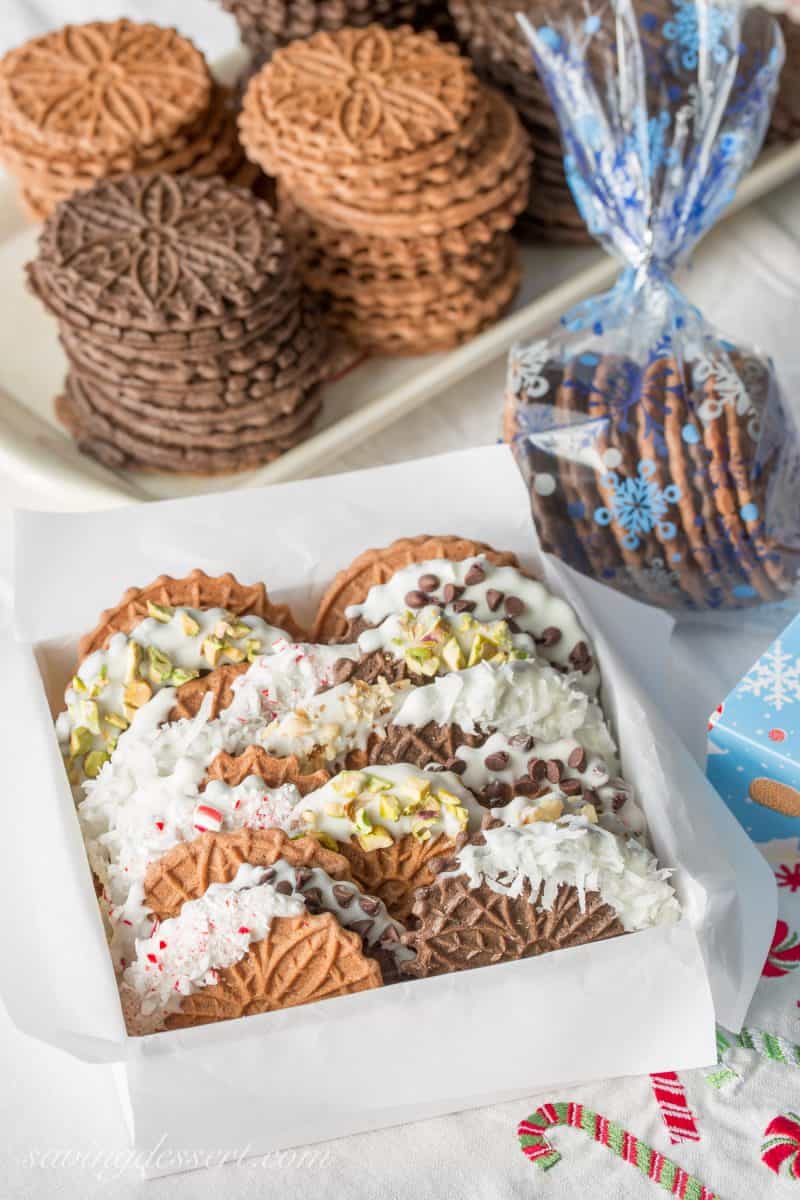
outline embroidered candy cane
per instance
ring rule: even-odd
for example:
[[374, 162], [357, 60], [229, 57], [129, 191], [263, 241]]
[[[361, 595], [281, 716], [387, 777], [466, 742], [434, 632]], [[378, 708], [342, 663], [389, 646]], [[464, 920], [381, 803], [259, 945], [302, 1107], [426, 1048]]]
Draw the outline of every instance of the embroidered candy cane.
[[564, 1125], [583, 1130], [629, 1164], [638, 1168], [643, 1175], [680, 1200], [720, 1200], [719, 1196], [707, 1188], [697, 1179], [641, 1141], [621, 1126], [588, 1108], [576, 1103], [557, 1102], [543, 1105], [519, 1124], [518, 1133], [521, 1148], [526, 1157], [544, 1170], [548, 1170], [560, 1161], [561, 1155], [545, 1138], [544, 1131], [554, 1125]]
[[719, 1066], [705, 1076], [706, 1082], [717, 1090], [721, 1090], [729, 1085], [740, 1083], [743, 1077], [740, 1071], [725, 1062], [726, 1058], [731, 1050], [739, 1048], [748, 1050], [773, 1062], [800, 1069], [800, 1045], [793, 1043], [782, 1037], [757, 1028], [743, 1028], [740, 1034], [733, 1034], [718, 1026], [717, 1031], [718, 1060]]
[[724, 1042], [720, 1049], [720, 1059], [727, 1049], [740, 1048], [752, 1051], [764, 1058], [793, 1067], [800, 1067], [800, 1045], [791, 1042], [779, 1035], [772, 1034], [765, 1030], [745, 1027], [740, 1034], [733, 1034], [723, 1030], [718, 1030], [718, 1046]]
[[701, 1140], [695, 1117], [689, 1106], [684, 1087], [676, 1073], [672, 1072], [651, 1073], [652, 1089], [672, 1144]]

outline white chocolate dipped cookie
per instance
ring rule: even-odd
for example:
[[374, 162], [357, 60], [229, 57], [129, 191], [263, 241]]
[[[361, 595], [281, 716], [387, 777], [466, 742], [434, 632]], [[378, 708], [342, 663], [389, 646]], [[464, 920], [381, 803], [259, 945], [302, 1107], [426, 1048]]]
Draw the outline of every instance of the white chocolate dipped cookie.
[[654, 856], [634, 838], [623, 839], [577, 816], [520, 827], [494, 824], [469, 840], [455, 855], [432, 864], [436, 881], [418, 896], [413, 910], [414, 926], [403, 939], [416, 955], [402, 966], [405, 974], [420, 977], [536, 955], [678, 921], [681, 912], [669, 879], [670, 871], [660, 868]]
[[96, 776], [136, 712], [161, 688], [178, 686], [222, 664], [247, 663], [287, 642], [287, 634], [255, 616], [234, 617], [224, 609], [169, 608], [147, 601], [149, 615], [128, 633], [114, 633], [105, 647], [93, 651], [81, 663], [65, 692], [66, 710], [58, 716], [56, 727], [73, 783]]
[[[510, 636], [514, 650], [536, 654], [564, 672], [575, 673], [580, 688], [593, 696], [599, 690], [600, 678], [587, 635], [569, 604], [515, 567], [495, 565], [482, 555], [457, 562], [441, 559], [414, 564], [400, 569], [385, 583], [372, 587], [364, 601], [346, 608], [346, 616], [351, 625], [350, 642], [365, 630], [376, 631], [389, 616], [400, 617], [436, 607], [443, 614], [451, 628], [458, 628], [456, 618], [467, 614], [479, 626], [502, 627], [503, 642]], [[494, 656], [493, 638], [477, 627], [472, 634], [467, 624], [458, 640], [468, 660], [479, 652], [472, 649], [475, 637], [489, 642], [485, 651], [478, 642], [482, 656]], [[365, 644], [373, 650], [385, 639], [374, 631]], [[390, 644], [394, 633], [387, 627], [385, 640]]]

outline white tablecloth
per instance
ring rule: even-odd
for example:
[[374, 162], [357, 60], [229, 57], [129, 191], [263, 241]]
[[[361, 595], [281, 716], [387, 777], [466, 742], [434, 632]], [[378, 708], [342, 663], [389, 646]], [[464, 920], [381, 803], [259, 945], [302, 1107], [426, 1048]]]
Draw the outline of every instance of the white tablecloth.
[[[585, 1133], [559, 1130], [554, 1139], [565, 1159], [548, 1175], [528, 1163], [517, 1148], [516, 1123], [544, 1101], [581, 1101], [620, 1123], [725, 1198], [800, 1196], [800, 1183], [772, 1173], [760, 1159], [765, 1128], [772, 1119], [798, 1103], [800, 1071], [753, 1052], [738, 1051], [727, 1064], [734, 1073], [709, 1084], [703, 1072], [682, 1073], [687, 1099], [697, 1118], [698, 1138], [672, 1147], [646, 1078], [564, 1089], [524, 1101], [349, 1139], [264, 1160], [257, 1159], [143, 1185], [126, 1158], [126, 1133], [109, 1069], [84, 1065], [18, 1034], [0, 1008], [0, 1174], [3, 1196], [110, 1200], [142, 1194], [175, 1200], [224, 1194], [230, 1200], [259, 1196], [392, 1199], [397, 1198], [495, 1200], [536, 1197], [653, 1198], [657, 1186]], [[795, 401], [800, 406], [800, 184], [786, 188], [710, 237], [688, 277], [688, 288], [710, 318], [731, 335], [759, 340], [778, 360]], [[713, 629], [687, 626], [674, 635], [670, 678], [648, 678], [698, 758], [704, 754], [705, 718], [792, 613], [732, 618]], [[499, 364], [329, 466], [330, 470], [350, 469], [494, 440], [503, 370]], [[4, 0], [0, 17], [0, 51], [59, 23], [124, 15], [176, 24], [214, 58], [237, 44], [233, 21], [208, 0]], [[749, 1023], [800, 1042], [800, 989], [788, 969], [784, 976], [763, 981]], [[8, 480], [0, 480], [0, 618], [8, 614], [11, 506], [50, 507], [51, 502]], [[779, 894], [789, 930], [800, 929], [800, 892], [784, 886]], [[23, 774], [18, 796], [3, 798], [11, 821], [15, 804], [25, 803]], [[17, 920], [24, 920], [24, 897], [10, 897]], [[489, 1031], [472, 1053], [492, 1053]], [[586, 1013], [595, 1022], [602, 1037], [602, 1014]]]

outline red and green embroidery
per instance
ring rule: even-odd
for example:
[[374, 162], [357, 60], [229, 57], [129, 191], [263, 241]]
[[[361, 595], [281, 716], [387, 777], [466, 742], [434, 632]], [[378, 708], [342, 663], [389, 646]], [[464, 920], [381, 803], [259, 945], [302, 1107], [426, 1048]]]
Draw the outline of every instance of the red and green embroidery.
[[743, 1027], [739, 1034], [734, 1034], [718, 1026], [716, 1031], [719, 1067], [705, 1076], [706, 1082], [719, 1090], [734, 1082], [741, 1082], [742, 1073], [724, 1061], [731, 1050], [744, 1049], [770, 1061], [794, 1068], [800, 1068], [800, 1046], [783, 1037], [755, 1027]]
[[700, 1140], [700, 1135], [694, 1114], [689, 1106], [684, 1087], [677, 1074], [673, 1072], [651, 1073], [653, 1093], [660, 1110], [672, 1144]]
[[762, 1162], [776, 1174], [785, 1173], [791, 1180], [800, 1181], [800, 1118], [795, 1112], [787, 1112], [774, 1118], [764, 1131], [764, 1141], [761, 1147]]
[[800, 966], [800, 940], [795, 932], [790, 933], [787, 923], [782, 920], [778, 920], [771, 947], [762, 972], [763, 977], [783, 977]]
[[618, 1124], [580, 1104], [563, 1102], [544, 1104], [518, 1126], [518, 1135], [522, 1152], [541, 1169], [548, 1170], [560, 1161], [561, 1155], [546, 1139], [544, 1131], [555, 1125], [565, 1125], [585, 1132], [670, 1194], [682, 1200], [720, 1200], [720, 1198], [693, 1176], [637, 1138]]

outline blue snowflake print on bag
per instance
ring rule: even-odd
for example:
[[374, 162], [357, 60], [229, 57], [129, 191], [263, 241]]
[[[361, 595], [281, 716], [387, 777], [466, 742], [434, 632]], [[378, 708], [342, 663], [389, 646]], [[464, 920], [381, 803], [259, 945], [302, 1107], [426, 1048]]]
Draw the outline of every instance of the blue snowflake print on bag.
[[716, 63], [725, 64], [732, 54], [725, 42], [726, 35], [734, 23], [733, 11], [711, 5], [698, 5], [692, 0], [673, 0], [674, 16], [662, 26], [664, 37], [680, 46], [682, 65], [688, 69], [697, 68], [701, 36], [700, 21], [705, 21], [704, 34], [707, 40], [709, 53]]
[[785, 402], [767, 349], [732, 343], [683, 294], [672, 276], [725, 211], [762, 148], [784, 55], [780, 29], [768, 12], [730, 0], [645, 0], [588, 0], [579, 13], [572, 6], [535, 26], [524, 15], [518, 18], [559, 123], [567, 179], [578, 211], [590, 232], [622, 266], [614, 287], [565, 311], [556, 328], [514, 346], [509, 356], [504, 431], [528, 486], [532, 512], [543, 548], [614, 587], [654, 604], [696, 612], [783, 602], [794, 593], [800, 567], [800, 439], [796, 417]]
[[641, 536], [656, 530], [662, 539], [669, 540], [675, 537], [677, 530], [673, 521], [665, 519], [669, 506], [680, 500], [680, 489], [673, 483], [662, 489], [653, 479], [657, 466], [652, 460], [641, 460], [638, 465], [637, 475], [631, 478], [625, 478], [612, 471], [601, 478], [600, 485], [603, 490], [612, 494], [608, 507], [598, 507], [593, 516], [599, 525], [609, 525], [614, 520], [626, 531], [623, 543], [627, 549], [636, 550], [639, 546]]

